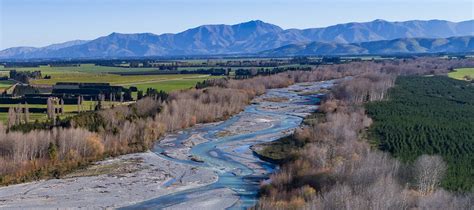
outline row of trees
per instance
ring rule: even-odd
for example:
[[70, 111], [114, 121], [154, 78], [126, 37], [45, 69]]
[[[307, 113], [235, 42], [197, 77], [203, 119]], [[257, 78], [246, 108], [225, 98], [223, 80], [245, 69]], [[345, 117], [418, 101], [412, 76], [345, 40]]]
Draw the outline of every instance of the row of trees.
[[29, 83], [30, 79], [37, 79], [42, 78], [41, 71], [32, 71], [34, 72], [26, 71], [21, 71], [11, 70], [9, 73], [9, 78], [27, 84]]
[[[26, 104], [19, 104], [14, 107], [10, 107], [8, 110], [8, 117], [7, 121], [8, 129], [14, 129], [31, 124], [30, 119], [30, 109], [27, 102]], [[59, 115], [64, 115], [64, 100], [59, 98], [50, 97], [47, 98], [46, 111], [47, 116], [53, 125], [55, 125]], [[33, 122], [36, 124], [41, 124], [38, 122]], [[38, 109], [43, 110], [42, 107]]]
[[[421, 155], [412, 163], [403, 163], [387, 154], [372, 147], [367, 136], [367, 129], [373, 124], [372, 119], [367, 116], [364, 107], [360, 105], [366, 102], [383, 100], [389, 88], [394, 85], [394, 75], [401, 75], [430, 73], [446, 73], [449, 69], [449, 65], [454, 65], [449, 61], [435, 61], [428, 63], [416, 61], [405, 61], [395, 61], [388, 63], [382, 63], [380, 69], [377, 63], [361, 64], [359, 71], [367, 72], [339, 83], [329, 97], [323, 103], [320, 108], [323, 117], [314, 124], [310, 124], [296, 130], [292, 138], [299, 142], [306, 142], [305, 146], [292, 152], [288, 159], [275, 174], [271, 175], [269, 184], [262, 184], [261, 192], [262, 196], [256, 208], [261, 209], [402, 209], [416, 208], [423, 209], [469, 209], [472, 205], [474, 198], [472, 194], [463, 195], [454, 194], [439, 188], [441, 180], [447, 169], [445, 161], [439, 156]], [[444, 66], [432, 72], [433, 65]], [[345, 66], [345, 64], [333, 66], [339, 68]], [[401, 68], [394, 68], [399, 64]], [[366, 66], [373, 69], [364, 69]]]
[[342, 82], [343, 84], [338, 86], [334, 91], [336, 95], [343, 100], [353, 104], [362, 104], [368, 102], [375, 101], [379, 101], [385, 98], [387, 93], [388, 89], [394, 85], [396, 76], [395, 74], [377, 73], [371, 73], [359, 78], [355, 80], [347, 80]]
[[8, 127], [13, 127], [11, 126], [17, 125], [23, 123], [28, 123], [29, 121], [30, 115], [29, 111], [28, 106], [27, 104], [23, 105], [21, 104], [19, 104], [15, 107], [10, 107], [8, 110]]

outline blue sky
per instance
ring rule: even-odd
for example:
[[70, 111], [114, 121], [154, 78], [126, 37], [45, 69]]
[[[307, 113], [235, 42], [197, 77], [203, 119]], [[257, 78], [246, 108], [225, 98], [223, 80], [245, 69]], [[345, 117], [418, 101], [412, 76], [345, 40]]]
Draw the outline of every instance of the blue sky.
[[130, 33], [149, 32], [159, 34], [168, 32], [175, 33], [198, 25], [219, 23], [232, 24], [258, 19], [281, 26], [283, 28], [299, 28], [322, 27], [339, 23], [370, 21], [376, 19], [385, 19], [391, 21], [439, 19], [458, 21], [473, 19], [474, 7], [473, 0], [326, 0], [0, 0], [0, 49], [16, 46], [43, 46], [55, 43], [78, 39], [92, 39], [115, 32]]

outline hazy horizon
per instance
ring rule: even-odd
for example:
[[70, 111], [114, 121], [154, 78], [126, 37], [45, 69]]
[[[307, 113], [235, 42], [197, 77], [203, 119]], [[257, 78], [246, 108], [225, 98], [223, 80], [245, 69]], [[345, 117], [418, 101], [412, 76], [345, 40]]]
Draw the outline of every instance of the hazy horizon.
[[296, 28], [300, 29], [321, 27], [350, 22], [367, 22], [379, 19], [390, 21], [425, 20], [435, 19], [459, 22], [473, 19], [473, 5], [472, 1], [457, 0], [448, 2], [424, 0], [418, 1], [396, 0], [387, 0], [383, 2], [371, 0], [355, 2], [343, 0], [332, 1], [306, 0], [289, 1], [281, 0], [265, 0], [257, 2], [246, 0], [237, 2], [226, 0], [222, 1], [208, 0], [195, 1], [183, 0], [174, 1], [168, 0], [153, 1], [149, 0], [102, 0], [98, 1], [80, 0], [61, 1], [57, 0], [0, 0], [1, 13], [0, 18], [1, 25], [0, 32], [0, 50], [12, 47], [26, 46], [33, 47], [42, 47], [52, 44], [75, 40], [89, 40], [115, 32], [122, 33], [152, 33], [156, 34], [171, 33], [178, 33], [187, 29], [202, 25], [215, 24], [225, 24], [230, 25], [253, 20], [258, 20], [277, 25], [285, 29]]

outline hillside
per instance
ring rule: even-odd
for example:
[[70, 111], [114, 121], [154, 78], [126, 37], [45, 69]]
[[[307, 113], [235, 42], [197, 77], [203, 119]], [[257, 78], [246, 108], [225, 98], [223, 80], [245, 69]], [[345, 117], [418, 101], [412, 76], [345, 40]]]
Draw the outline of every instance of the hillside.
[[464, 37], [438, 38], [406, 38], [390, 40], [356, 43], [349, 44], [339, 43], [313, 42], [306, 44], [292, 44], [275, 49], [261, 52], [260, 55], [271, 56], [284, 56], [307, 55], [350, 55], [373, 54], [400, 54], [423, 53], [449, 53], [474, 52], [474, 36], [466, 36]]

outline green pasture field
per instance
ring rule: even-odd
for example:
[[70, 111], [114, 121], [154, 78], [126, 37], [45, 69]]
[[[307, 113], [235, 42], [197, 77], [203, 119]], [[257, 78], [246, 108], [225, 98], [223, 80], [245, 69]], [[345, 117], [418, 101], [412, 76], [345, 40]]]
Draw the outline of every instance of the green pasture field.
[[471, 76], [469, 77], [474, 78], [474, 68], [463, 68], [459, 69], [455, 69], [455, 71], [448, 73], [448, 76], [452, 78], [460, 80], [464, 80], [465, 78], [465, 76]]
[[[82, 104], [82, 110], [84, 111], [88, 111], [93, 110], [95, 105], [98, 102], [94, 101], [84, 101]], [[78, 108], [77, 105], [73, 104], [69, 105], [64, 105], [64, 111], [67, 113], [77, 112]], [[112, 105], [116, 106], [121, 104], [120, 102], [116, 102], [104, 101], [101, 105], [105, 108], [111, 107]], [[47, 105], [45, 104], [27, 104], [28, 108], [47, 108]], [[19, 105], [15, 104], [0, 104], [0, 107], [16, 107]]]
[[0, 92], [3, 92], [4, 91], [14, 84], [14, 82], [7, 80], [3, 81], [0, 81]]
[[[33, 122], [37, 120], [40, 121], [46, 121], [47, 119], [47, 115], [42, 113], [30, 113], [30, 120], [28, 121]], [[8, 113], [0, 113], [0, 123], [6, 124], [8, 120]]]
[[0, 89], [4, 89], [9, 87], [14, 84], [14, 82], [7, 80], [2, 80], [4, 81], [0, 81]]
[[[263, 68], [261, 67], [218, 67], [214, 66], [212, 67], [178, 67], [178, 70], [183, 71], [181, 70], [193, 71], [201, 69], [231, 69], [231, 71], [234, 71], [238, 69], [250, 69], [254, 68], [258, 69]], [[269, 68], [267, 67], [263, 67], [265, 69], [273, 69], [273, 67]]]
[[[64, 105], [64, 113], [63, 117], [74, 115], [76, 112], [77, 114], [78, 109], [77, 105]], [[46, 113], [30, 113], [30, 122], [34, 122], [35, 120], [42, 121], [46, 121], [47, 117]], [[82, 110], [85, 111], [89, 111], [94, 109], [97, 102], [93, 101], [84, 101], [82, 106]], [[114, 102], [104, 101], [103, 104], [103, 108], [109, 108], [113, 105], [115, 106], [119, 106], [121, 102]], [[0, 122], [6, 123], [8, 118], [8, 113], [6, 112], [0, 112]], [[27, 106], [30, 108], [47, 108], [47, 105], [37, 104], [28, 104]], [[0, 104], [0, 107], [16, 107], [19, 105], [15, 104]]]
[[[135, 86], [139, 89], [144, 91], [148, 88], [154, 88], [158, 90], [162, 90], [168, 92], [194, 87], [197, 82], [212, 78], [219, 78], [216, 76], [193, 74], [150, 75], [136, 75], [124, 76], [111, 73], [137, 71], [141, 71], [139, 72], [154, 70], [153, 68], [128, 68], [112, 67], [96, 66], [93, 64], [81, 64], [80, 66], [74, 67], [55, 67], [43, 66], [32, 68], [6, 68], [0, 67], [0, 76], [8, 75], [10, 70], [15, 69], [18, 71], [35, 71], [40, 70], [43, 76], [47, 75], [51, 76], [51, 79], [40, 79], [31, 81], [32, 84], [41, 85], [53, 85], [59, 82], [103, 82], [126, 87]], [[46, 114], [38, 113], [31, 113], [30, 121], [41, 120], [47, 120]], [[65, 113], [70, 115], [77, 112], [77, 105], [64, 105]], [[88, 110], [93, 109], [96, 102], [85, 101], [83, 104], [83, 110]], [[13, 83], [9, 81], [0, 81], [0, 89], [5, 89], [11, 86]], [[7, 122], [8, 113], [0, 113], [0, 121]], [[46, 105], [35, 105], [31, 104], [27, 107], [34, 108], [46, 108]], [[0, 104], [0, 107], [13, 107], [18, 106], [15, 104]], [[106, 108], [111, 106], [110, 102], [106, 102], [102, 105]], [[136, 93], [132, 94], [136, 97]]]
[[[222, 69], [220, 68], [227, 69], [231, 69], [231, 71], [234, 71], [238, 69], [262, 69], [270, 70], [274, 68], [274, 67], [235, 67], [224, 67], [215, 66], [211, 67], [178, 67], [178, 70], [182, 70], [193, 71], [200, 69], [207, 69], [211, 68], [216, 69]], [[310, 67], [313, 65], [306, 65], [293, 64], [289, 65], [282, 65], [278, 66], [279, 68], [294, 67]]]
[[183, 75], [179, 74], [165, 75], [137, 75], [123, 76], [114, 74], [100, 73], [69, 72], [61, 72], [59, 73], [51, 74], [52, 79], [41, 79], [32, 81], [32, 84], [47, 85], [53, 85], [59, 82], [90, 82], [97, 83], [101, 82], [110, 83], [111, 85], [132, 86], [139, 84], [145, 83], [162, 81], [171, 80], [177, 80], [185, 78], [189, 78], [198, 77], [205, 79], [202, 75]]
[[212, 62], [218, 62], [237, 61], [251, 61], [264, 60], [268, 60], [277, 59], [286, 60], [290, 58], [286, 58], [282, 57], [283, 58], [223, 58], [205, 59], [192, 59], [176, 60], [172, 60], [175, 61], [179, 61], [177, 62], [183, 61], [185, 62], [199, 64], [204, 63], [209, 61]]
[[207, 76], [203, 77], [189, 77], [180, 79], [170, 80], [165, 80], [161, 81], [153, 82], [138, 84], [132, 85], [138, 88], [140, 90], [146, 91], [147, 88], [154, 88], [158, 90], [162, 90], [166, 92], [171, 92], [171, 91], [187, 89], [191, 88], [195, 86], [197, 82], [200, 82], [206, 79], [219, 78], [221, 78], [221, 76]]
[[101, 66], [97, 66], [94, 64], [81, 64], [80, 66], [74, 67], [64, 66], [66, 67], [52, 67], [48, 66], [32, 67], [10, 68], [0, 67], [0, 71], [7, 71], [14, 69], [20, 71], [33, 71], [38, 70], [42, 71], [43, 74], [51, 74], [65, 72], [76, 72], [97, 73], [120, 72], [140, 71], [155, 70], [152, 68], [125, 68], [115, 67]]
[[[33, 68], [13, 68], [19, 71], [31, 71], [40, 70], [43, 76], [47, 75], [51, 76], [51, 79], [42, 79], [34, 80], [30, 83], [38, 85], [53, 85], [59, 82], [102, 82], [109, 83], [112, 85], [131, 86], [154, 87], [158, 87], [157, 89], [161, 89], [171, 91], [176, 90], [183, 86], [183, 82], [188, 84], [195, 83], [192, 86], [198, 81], [202, 81], [211, 77], [207, 75], [189, 74], [154, 75], [132, 75], [124, 76], [116, 74], [112, 74], [110, 73], [137, 71], [146, 71], [155, 70], [152, 68], [126, 68], [112, 67], [96, 66], [92, 64], [83, 64], [77, 67], [54, 67], [44, 66]], [[8, 74], [8, 71], [12, 69], [5, 68], [0, 70], [0, 74]], [[160, 88], [159, 84], [165, 81], [169, 81], [169, 83], [164, 83], [167, 87]], [[176, 80], [186, 80], [179, 82], [170, 82]], [[175, 88], [169, 84], [177, 84]]]

